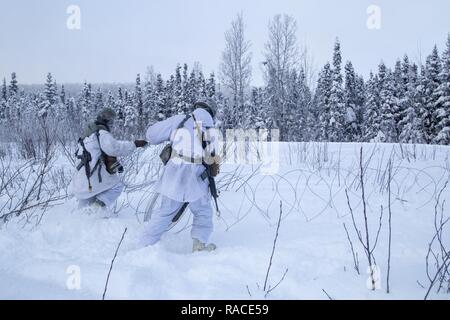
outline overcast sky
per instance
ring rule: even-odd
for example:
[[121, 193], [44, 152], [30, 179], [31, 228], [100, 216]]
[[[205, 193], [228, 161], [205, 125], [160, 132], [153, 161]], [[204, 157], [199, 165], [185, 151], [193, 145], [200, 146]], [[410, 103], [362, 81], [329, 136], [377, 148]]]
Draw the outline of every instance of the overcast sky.
[[[51, 71], [58, 83], [89, 81], [93, 83], [104, 82], [133, 82], [137, 73], [145, 74], [146, 66], [153, 65], [156, 71], [166, 76], [174, 71], [176, 64], [187, 62], [191, 67], [195, 61], [200, 62], [205, 73], [218, 70], [222, 50], [224, 46], [224, 33], [237, 13], [242, 11], [247, 27], [247, 38], [252, 41], [253, 61], [253, 85], [262, 85], [261, 64], [269, 19], [278, 13], [287, 13], [297, 19], [299, 43], [306, 44], [318, 68], [331, 58], [334, 39], [340, 37], [344, 60], [351, 59], [357, 71], [367, 76], [370, 70], [376, 68], [381, 59], [391, 65], [406, 52], [414, 60], [429, 53], [436, 42], [442, 51], [450, 26], [450, 0], [343, 0], [339, 1], [329, 0], [172, 0], [41, 0], [37, 1], [11, 0], [0, 0], [0, 77], [8, 77], [12, 71], [17, 72], [19, 83], [43, 83], [47, 72]], [[81, 12], [81, 30], [69, 30], [65, 24], [70, 15], [66, 13], [68, 5], [79, 5]], [[367, 7], [374, 4], [381, 8], [381, 30], [371, 30], [367, 28]]]

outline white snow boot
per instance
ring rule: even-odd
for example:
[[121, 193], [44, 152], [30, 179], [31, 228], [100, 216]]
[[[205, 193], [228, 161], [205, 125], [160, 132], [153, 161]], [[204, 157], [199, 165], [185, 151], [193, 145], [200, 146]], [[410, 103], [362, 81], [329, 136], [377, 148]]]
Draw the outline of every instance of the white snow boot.
[[97, 209], [101, 209], [106, 208], [106, 206], [104, 202], [98, 199], [96, 199], [89, 205], [93, 208], [99, 210]]
[[201, 251], [205, 251], [210, 252], [215, 250], [216, 249], [216, 245], [213, 243], [206, 244], [197, 239], [194, 238], [193, 241], [193, 252]]
[[89, 215], [97, 215], [102, 218], [108, 218], [109, 216], [108, 208], [106, 206], [103, 202], [97, 199], [96, 199], [90, 203], [85, 207], [82, 209]]

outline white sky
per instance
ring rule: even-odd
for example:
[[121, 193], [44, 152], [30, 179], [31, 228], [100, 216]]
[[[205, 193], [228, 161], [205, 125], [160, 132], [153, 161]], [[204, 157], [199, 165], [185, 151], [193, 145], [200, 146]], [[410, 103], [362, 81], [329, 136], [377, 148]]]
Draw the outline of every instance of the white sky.
[[[427, 55], [435, 42], [442, 51], [450, 26], [450, 0], [343, 0], [339, 1], [327, 0], [304, 1], [300, 0], [122, 0], [42, 0], [36, 1], [14, 0], [0, 0], [0, 78], [7, 77], [13, 71], [17, 72], [19, 83], [43, 83], [47, 72], [51, 71], [58, 83], [89, 81], [93, 83], [104, 82], [133, 82], [137, 73], [145, 74], [146, 66], [152, 65], [166, 77], [174, 71], [176, 64], [187, 62], [191, 67], [196, 60], [202, 64], [204, 72], [218, 71], [221, 53], [224, 46], [224, 32], [237, 12], [243, 12], [247, 28], [247, 37], [252, 41], [253, 61], [253, 85], [262, 85], [261, 65], [269, 18], [278, 13], [286, 13], [295, 17], [297, 21], [299, 42], [307, 45], [318, 68], [331, 58], [334, 39], [340, 37], [344, 60], [352, 60], [356, 70], [366, 76], [382, 59], [391, 66], [397, 58], [408, 52], [412, 60]], [[366, 27], [367, 7], [373, 3], [381, 8], [381, 30], [370, 30]], [[70, 30], [66, 27], [67, 7], [73, 4], [81, 8], [81, 30]]]

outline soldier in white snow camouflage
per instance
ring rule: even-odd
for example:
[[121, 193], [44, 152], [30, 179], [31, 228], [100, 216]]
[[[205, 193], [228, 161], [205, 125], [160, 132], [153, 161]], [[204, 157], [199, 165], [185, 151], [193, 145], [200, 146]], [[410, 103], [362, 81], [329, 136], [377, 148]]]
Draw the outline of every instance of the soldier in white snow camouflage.
[[[162, 198], [160, 207], [153, 212], [149, 224], [146, 228], [143, 239], [143, 245], [152, 245], [159, 241], [164, 232], [166, 232], [180, 208], [188, 206], [193, 215], [193, 222], [191, 232], [193, 240], [193, 251], [214, 250], [215, 244], [207, 244], [213, 229], [213, 223], [212, 219], [213, 213], [209, 191], [209, 182], [204, 177], [205, 167], [202, 161], [207, 155], [208, 150], [214, 150], [215, 141], [211, 136], [211, 132], [214, 127], [214, 121], [216, 106], [212, 101], [195, 104], [193, 113], [189, 115], [176, 115], [152, 125], [147, 130], [146, 137], [150, 144], [158, 144], [169, 141], [172, 145], [171, 157], [165, 166], [164, 171], [156, 186], [156, 190]], [[205, 137], [208, 137], [209, 148], [204, 147]]]

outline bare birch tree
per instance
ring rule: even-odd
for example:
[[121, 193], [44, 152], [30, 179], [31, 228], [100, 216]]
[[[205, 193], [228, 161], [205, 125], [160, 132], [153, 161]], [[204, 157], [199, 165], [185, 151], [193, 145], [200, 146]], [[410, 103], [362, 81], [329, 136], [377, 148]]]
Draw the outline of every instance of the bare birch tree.
[[[272, 100], [271, 103], [273, 122], [280, 129], [284, 123], [286, 98], [287, 84], [292, 71], [296, 70], [299, 62], [299, 50], [297, 42], [297, 24], [293, 17], [286, 15], [277, 15], [269, 22], [268, 31], [269, 31], [268, 40], [265, 46], [265, 64], [267, 68], [265, 71], [266, 80], [271, 91]], [[279, 139], [283, 139], [281, 131]]]
[[226, 87], [231, 90], [233, 101], [235, 107], [244, 105], [246, 91], [250, 84], [251, 77], [252, 75], [251, 62], [252, 55], [250, 51], [251, 45], [250, 41], [245, 39], [245, 26], [243, 16], [240, 12], [232, 22], [230, 29], [225, 32], [225, 48], [222, 54], [222, 62], [220, 66], [220, 76], [221, 80]]

